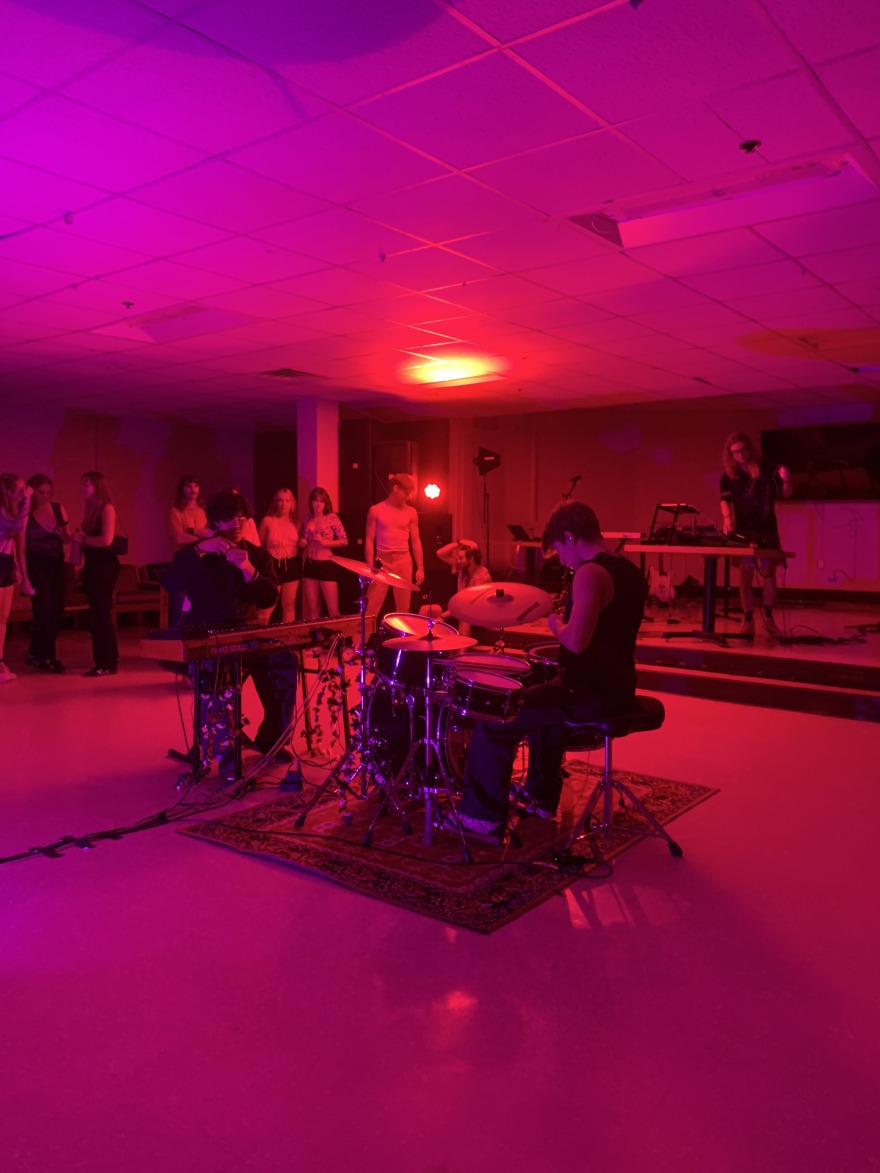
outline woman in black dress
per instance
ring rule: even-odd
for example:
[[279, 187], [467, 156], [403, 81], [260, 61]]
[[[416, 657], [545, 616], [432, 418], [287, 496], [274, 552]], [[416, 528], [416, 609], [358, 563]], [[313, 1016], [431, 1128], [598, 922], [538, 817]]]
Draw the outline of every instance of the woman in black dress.
[[89, 677], [102, 677], [116, 674], [118, 669], [118, 649], [112, 609], [114, 592], [119, 575], [119, 559], [113, 551], [113, 543], [116, 532], [116, 513], [106, 478], [99, 471], [89, 471], [82, 476], [82, 487], [85, 503], [82, 527], [73, 534], [74, 545], [72, 559], [76, 562], [81, 551], [83, 561], [82, 584], [89, 603], [89, 616], [95, 665], [83, 675]]
[[53, 500], [54, 488], [52, 480], [44, 474], [34, 474], [26, 483], [33, 491], [25, 535], [25, 554], [28, 577], [35, 593], [33, 599], [33, 622], [31, 643], [25, 662], [46, 672], [61, 673], [65, 668], [56, 655], [56, 642], [63, 621], [65, 590], [65, 547], [70, 541], [67, 515], [62, 506]]

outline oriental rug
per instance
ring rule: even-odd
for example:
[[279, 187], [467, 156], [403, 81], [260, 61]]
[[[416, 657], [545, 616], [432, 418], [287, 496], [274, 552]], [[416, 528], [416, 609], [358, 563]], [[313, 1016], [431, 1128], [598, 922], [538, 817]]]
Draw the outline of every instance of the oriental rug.
[[[575, 865], [557, 867], [558, 845], [601, 773], [597, 768], [569, 758], [560, 823], [527, 816], [517, 826], [519, 845], [502, 848], [469, 838], [474, 863], [464, 864], [457, 834], [436, 831], [432, 847], [423, 846], [423, 805], [413, 800], [405, 805], [412, 832], [405, 835], [399, 817], [391, 810], [377, 822], [371, 847], [360, 842], [376, 811], [378, 799], [348, 800], [349, 823], [342, 819], [335, 793], [317, 805], [309, 814], [301, 831], [293, 826], [306, 800], [301, 794], [291, 795], [186, 827], [181, 833], [275, 860], [324, 877], [364, 894], [449, 923], [486, 933], [503, 926], [593, 871], [597, 880], [611, 874], [606, 862], [644, 837], [644, 825], [634, 810], [615, 806], [615, 827], [608, 840], [595, 841], [583, 838], [574, 846]], [[718, 792], [714, 788], [622, 771], [615, 771], [662, 824], [668, 823]], [[669, 860], [666, 843], [657, 838], [652, 845]]]

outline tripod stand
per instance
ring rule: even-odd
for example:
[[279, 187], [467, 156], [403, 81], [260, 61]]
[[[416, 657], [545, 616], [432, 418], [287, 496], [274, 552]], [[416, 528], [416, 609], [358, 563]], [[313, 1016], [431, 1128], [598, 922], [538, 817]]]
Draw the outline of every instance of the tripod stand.
[[[410, 827], [400, 801], [398, 789], [401, 782], [415, 765], [419, 751], [424, 750], [423, 772], [420, 789], [425, 805], [423, 843], [427, 848], [434, 845], [434, 827], [439, 825], [439, 798], [442, 794], [447, 799], [450, 817], [459, 836], [464, 863], [471, 863], [472, 859], [454, 801], [453, 781], [447, 771], [440, 749], [440, 722], [442, 708], [435, 714], [436, 695], [433, 678], [433, 658], [436, 653], [429, 648], [426, 655], [425, 688], [424, 738], [411, 742], [407, 756], [394, 778], [386, 785], [380, 786], [382, 797], [379, 807], [362, 840], [363, 845], [371, 844], [373, 830], [380, 817], [385, 815], [389, 802], [401, 816], [404, 833], [409, 835]], [[425, 642], [432, 641], [434, 621], [431, 617]]]
[[[366, 574], [358, 574], [360, 593], [358, 604], [360, 619], [360, 644], [358, 650], [360, 661], [358, 680], [359, 699], [355, 731], [347, 751], [308, 801], [295, 821], [294, 827], [300, 828], [304, 825], [306, 817], [322, 798], [335, 786], [340, 796], [340, 810], [344, 811], [349, 797], [366, 800], [371, 782], [385, 789], [387, 783], [372, 755], [372, 749], [369, 738], [366, 669], [366, 624], [367, 590], [370, 579]], [[389, 799], [404, 819], [404, 813], [394, 795]], [[359, 776], [360, 782], [359, 792], [352, 785]], [[343, 819], [348, 822], [352, 819], [350, 815], [343, 815]]]

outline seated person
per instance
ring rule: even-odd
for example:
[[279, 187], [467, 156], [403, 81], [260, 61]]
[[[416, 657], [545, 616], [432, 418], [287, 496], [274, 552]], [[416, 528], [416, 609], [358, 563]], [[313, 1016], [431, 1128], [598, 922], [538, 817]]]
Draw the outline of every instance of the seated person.
[[[207, 523], [215, 532], [213, 536], [182, 547], [174, 556], [166, 581], [168, 591], [179, 590], [190, 600], [190, 609], [183, 617], [184, 631], [187, 626], [219, 626], [244, 622], [254, 617], [255, 610], [273, 607], [278, 598], [279, 588], [272, 558], [267, 551], [242, 538], [250, 512], [247, 501], [237, 490], [227, 489], [214, 495], [206, 505]], [[255, 747], [265, 754], [281, 739], [291, 724], [296, 698], [296, 663], [288, 649], [280, 648], [273, 652], [243, 656], [243, 667], [252, 677], [265, 712], [254, 740]], [[282, 747], [274, 755], [277, 761], [292, 761], [292, 754]]]
[[562, 615], [549, 615], [550, 631], [560, 642], [557, 678], [526, 689], [522, 710], [510, 724], [476, 721], [468, 751], [465, 787], [460, 813], [463, 830], [486, 836], [498, 835], [506, 824], [512, 772], [518, 745], [524, 736], [528, 739], [529, 757], [525, 789], [528, 803], [541, 817], [554, 818], [560, 798], [566, 722], [583, 722], [631, 707], [635, 694], [636, 675], [634, 657], [636, 638], [644, 611], [645, 583], [639, 569], [624, 556], [606, 552], [595, 512], [582, 502], [569, 502], [554, 509], [542, 538], [544, 550], [555, 549], [563, 566], [575, 571]]
[[[436, 551], [438, 558], [450, 565], [457, 578], [456, 593], [470, 587], [492, 583], [491, 573], [482, 564], [482, 555], [476, 542], [468, 539], [459, 539], [443, 546]], [[419, 613], [449, 621], [451, 613], [435, 604], [421, 606]], [[471, 633], [471, 624], [462, 621], [459, 625], [460, 634], [468, 637]]]

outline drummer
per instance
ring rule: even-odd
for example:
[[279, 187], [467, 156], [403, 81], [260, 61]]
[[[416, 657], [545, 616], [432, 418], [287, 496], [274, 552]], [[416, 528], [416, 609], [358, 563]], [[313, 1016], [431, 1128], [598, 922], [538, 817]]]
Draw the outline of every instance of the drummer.
[[549, 615], [550, 632], [559, 640], [559, 675], [546, 683], [527, 688], [521, 712], [509, 724], [476, 721], [467, 757], [466, 780], [460, 816], [464, 830], [490, 837], [500, 834], [506, 825], [512, 772], [518, 745], [524, 736], [528, 739], [529, 757], [524, 796], [531, 810], [545, 818], [555, 817], [560, 798], [566, 723], [584, 722], [631, 707], [635, 693], [635, 642], [644, 609], [645, 583], [637, 567], [624, 556], [606, 552], [596, 513], [584, 503], [571, 501], [557, 507], [547, 522], [542, 539], [544, 551], [555, 550], [562, 565], [574, 571], [562, 615]]
[[[414, 479], [406, 473], [397, 473], [390, 478], [390, 489], [386, 499], [370, 508], [367, 514], [364, 547], [366, 561], [372, 568], [378, 560], [382, 568], [420, 586], [424, 580], [424, 562], [416, 508], [408, 503], [415, 487]], [[367, 604], [368, 613], [376, 614], [381, 611], [389, 586], [379, 582], [372, 582], [368, 591]], [[394, 586], [395, 609], [399, 612], [410, 611], [411, 590]]]
[[[457, 591], [461, 591], [469, 587], [484, 585], [492, 582], [491, 574], [482, 563], [482, 556], [477, 543], [469, 539], [459, 539], [443, 546], [436, 551], [438, 558], [450, 565], [457, 578]], [[420, 608], [420, 614], [432, 613], [445, 620], [449, 620], [450, 612], [433, 605], [429, 609], [427, 605]], [[459, 633], [464, 636], [470, 636], [471, 624], [462, 620], [459, 625]]]

